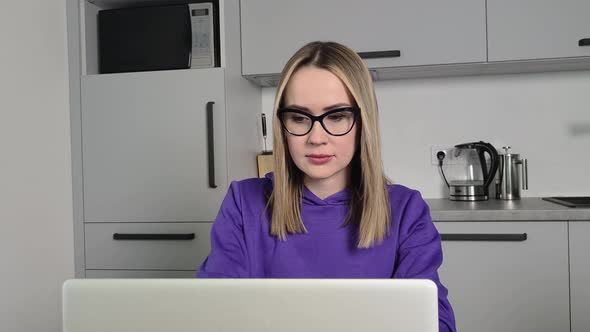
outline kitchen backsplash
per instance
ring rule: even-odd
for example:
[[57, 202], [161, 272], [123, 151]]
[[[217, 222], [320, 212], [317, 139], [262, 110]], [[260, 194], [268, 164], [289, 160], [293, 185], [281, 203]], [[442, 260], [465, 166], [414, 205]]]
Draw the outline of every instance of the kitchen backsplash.
[[[420, 190], [425, 198], [447, 198], [446, 189], [435, 166], [431, 165], [430, 150], [432, 145], [450, 145], [477, 140], [483, 140], [491, 143], [501, 152], [501, 146], [510, 145], [512, 153], [520, 153], [522, 157], [528, 159], [529, 190], [521, 192], [523, 196], [590, 195], [590, 107], [587, 97], [590, 90], [590, 71], [574, 72], [422, 79], [376, 82], [376, 90], [380, 111], [382, 134], [384, 164], [387, 175], [395, 182]], [[269, 134], [267, 145], [272, 149], [272, 128], [270, 119], [274, 98], [275, 88], [263, 88], [262, 93], [263, 112], [267, 114]], [[264, 146], [260, 137], [260, 147]]]

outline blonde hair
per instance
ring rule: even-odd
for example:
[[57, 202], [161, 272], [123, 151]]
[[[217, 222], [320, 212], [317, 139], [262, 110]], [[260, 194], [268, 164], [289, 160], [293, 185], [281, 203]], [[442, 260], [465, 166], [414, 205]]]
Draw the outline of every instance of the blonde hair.
[[350, 48], [334, 42], [318, 42], [309, 43], [298, 50], [285, 65], [276, 93], [273, 111], [274, 187], [267, 205], [270, 209], [271, 223], [270, 233], [283, 241], [289, 233], [305, 233], [306, 230], [301, 218], [301, 209], [303, 190], [303, 174], [296, 166], [288, 151], [286, 137], [277, 114], [277, 109], [282, 106], [284, 92], [289, 81], [295, 71], [304, 66], [311, 66], [327, 70], [339, 78], [346, 86], [360, 110], [360, 135], [351, 165], [350, 180], [351, 197], [346, 225], [356, 225], [358, 229], [357, 248], [368, 248], [382, 241], [390, 231], [390, 209], [387, 186], [390, 182], [384, 174], [381, 156], [381, 148], [378, 121], [377, 103], [371, 76], [362, 59]]

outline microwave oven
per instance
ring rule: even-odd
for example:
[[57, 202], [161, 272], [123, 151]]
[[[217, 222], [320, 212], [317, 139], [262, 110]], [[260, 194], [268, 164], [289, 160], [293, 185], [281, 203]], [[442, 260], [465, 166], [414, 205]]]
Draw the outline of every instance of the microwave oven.
[[100, 73], [112, 73], [146, 71], [214, 67], [219, 66], [219, 35], [218, 2], [204, 2], [182, 5], [174, 5], [110, 9], [98, 11], [98, 60]]

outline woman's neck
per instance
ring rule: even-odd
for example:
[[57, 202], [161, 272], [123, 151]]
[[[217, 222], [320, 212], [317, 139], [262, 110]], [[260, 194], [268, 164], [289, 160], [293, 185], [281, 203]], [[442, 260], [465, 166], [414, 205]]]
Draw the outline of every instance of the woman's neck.
[[348, 167], [335, 174], [330, 177], [321, 179], [313, 179], [306, 175], [304, 177], [304, 185], [315, 195], [322, 200], [334, 194], [343, 190], [348, 186], [349, 172]]

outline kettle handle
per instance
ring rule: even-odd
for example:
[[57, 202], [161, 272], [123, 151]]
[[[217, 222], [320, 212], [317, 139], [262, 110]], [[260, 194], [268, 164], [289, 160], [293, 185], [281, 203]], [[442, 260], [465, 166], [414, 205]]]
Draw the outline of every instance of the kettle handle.
[[484, 179], [484, 187], [486, 188], [490, 185], [494, 178], [498, 167], [498, 163], [499, 157], [497, 151], [492, 144], [483, 141], [475, 142], [460, 144], [454, 147], [461, 148], [472, 148], [477, 149], [481, 148], [483, 151], [488, 153], [490, 157], [490, 169], [488, 174], [487, 171], [487, 166], [483, 154], [479, 154], [480, 159], [480, 163], [482, 164]]
[[488, 176], [484, 184], [485, 187], [487, 188], [491, 183], [493, 181], [497, 171], [498, 167], [498, 162], [499, 158], [497, 150], [489, 143], [482, 143], [480, 146], [490, 155], [490, 169], [488, 174], [486, 175]]

